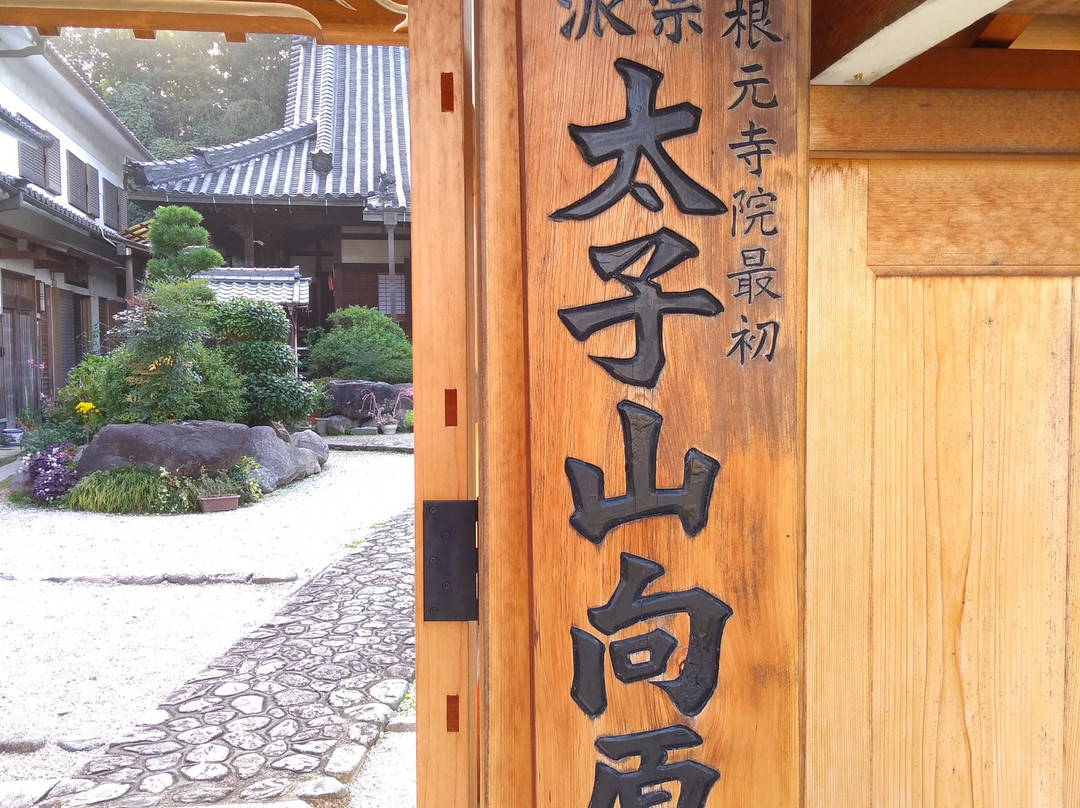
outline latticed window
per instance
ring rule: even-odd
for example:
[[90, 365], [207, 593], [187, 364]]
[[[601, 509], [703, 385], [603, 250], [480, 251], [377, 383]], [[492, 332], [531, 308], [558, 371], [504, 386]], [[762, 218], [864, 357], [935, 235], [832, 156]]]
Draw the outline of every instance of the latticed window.
[[[390, 295], [391, 283], [391, 276], [387, 274], [380, 274], [378, 290], [379, 298], [379, 309], [383, 314], [391, 315], [391, 299]], [[395, 308], [395, 315], [402, 316], [406, 311], [406, 287], [404, 275], [394, 275], [394, 285], [396, 291]]]

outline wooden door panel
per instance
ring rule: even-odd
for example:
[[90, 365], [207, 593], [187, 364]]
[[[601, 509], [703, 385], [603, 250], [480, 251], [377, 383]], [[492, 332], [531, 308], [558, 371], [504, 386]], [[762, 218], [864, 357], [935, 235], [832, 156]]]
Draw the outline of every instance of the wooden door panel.
[[[993, 162], [982, 177], [975, 162], [936, 161], [930, 168], [887, 161], [816, 163], [811, 170], [811, 232], [808, 299], [806, 805], [938, 806], [1072, 806], [1080, 799], [1080, 654], [1076, 649], [1080, 624], [1076, 577], [1076, 492], [1079, 451], [1072, 440], [1077, 329], [1075, 282], [1062, 271], [1074, 260], [1067, 245], [1054, 261], [1038, 247], [1048, 230], [1038, 216], [1013, 226], [1008, 256], [992, 233], [981, 244], [965, 224], [946, 248], [941, 221], [917, 232], [914, 219], [899, 227], [913, 193], [895, 178], [936, 177], [937, 188], [1018, 186]], [[990, 229], [1003, 215], [1017, 214], [1024, 200], [998, 193], [964, 199], [966, 221], [974, 222], [986, 206]], [[1075, 164], [1040, 164], [1040, 174], [1073, 171]], [[1062, 210], [1078, 200], [1061, 198]]]
[[877, 282], [875, 372], [874, 517], [871, 627], [875, 805], [889, 806], [1056, 805], [1061, 793], [1065, 627], [1064, 613], [1069, 421], [1067, 416], [1072, 294], [1070, 280], [1033, 278], [894, 278]]

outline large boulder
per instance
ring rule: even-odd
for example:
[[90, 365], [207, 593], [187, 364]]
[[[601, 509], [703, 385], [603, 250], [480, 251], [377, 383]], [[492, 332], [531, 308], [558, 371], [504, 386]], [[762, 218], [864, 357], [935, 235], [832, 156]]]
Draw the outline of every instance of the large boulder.
[[77, 466], [77, 476], [81, 478], [95, 471], [131, 467], [153, 470], [163, 468], [173, 475], [193, 477], [206, 473], [225, 472], [235, 467], [244, 454], [250, 430], [246, 425], [213, 421], [192, 421], [170, 424], [151, 425], [143, 424], [110, 424], [101, 429], [82, 453]]
[[329, 456], [329, 447], [325, 440], [311, 429], [291, 434], [290, 442], [296, 447], [309, 449], [314, 453], [320, 465], [325, 465]]
[[312, 450], [281, 441], [273, 428], [268, 426], [250, 427], [247, 444], [242, 454], [253, 459], [259, 465], [255, 475], [261, 489], [265, 493], [276, 490], [280, 486], [320, 472], [321, 468], [318, 458]]
[[[390, 414], [390, 409], [396, 406], [393, 414], [399, 414], [403, 411], [413, 409], [412, 384], [390, 384], [383, 382], [359, 381], [331, 381], [325, 385], [326, 392], [333, 402], [332, 409], [334, 413], [344, 415], [361, 424], [374, 416], [371, 410], [371, 402], [367, 395], [369, 393], [374, 396], [376, 408], [382, 408], [385, 413]], [[403, 391], [410, 391], [405, 395], [399, 396]]]

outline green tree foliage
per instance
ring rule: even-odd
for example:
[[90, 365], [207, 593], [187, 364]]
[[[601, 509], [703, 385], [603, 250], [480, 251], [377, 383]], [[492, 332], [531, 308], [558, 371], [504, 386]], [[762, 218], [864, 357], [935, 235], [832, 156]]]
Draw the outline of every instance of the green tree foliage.
[[210, 332], [210, 313], [214, 297], [213, 292], [201, 280], [186, 280], [173, 283], [153, 282], [134, 302], [131, 308], [119, 314], [112, 333], [122, 345], [97, 365], [89, 382], [79, 373], [80, 384], [109, 422], [134, 422], [157, 423], [194, 419], [237, 421], [244, 413], [242, 382], [223, 354], [203, 345]]
[[130, 30], [64, 29], [62, 38], [53, 42], [60, 51], [101, 95], [119, 117], [159, 159], [185, 156], [191, 147], [217, 145], [243, 140], [282, 127], [287, 90], [290, 37], [282, 35], [249, 36], [247, 43], [228, 43], [222, 34], [160, 31], [155, 40], [136, 40]]
[[319, 397], [319, 391], [314, 385], [295, 377], [296, 355], [285, 342], [289, 333], [288, 319], [280, 308], [266, 301], [236, 299], [216, 305], [212, 320], [217, 336], [227, 342], [220, 350], [243, 376], [245, 410], [245, 420], [252, 425], [274, 421], [289, 422], [301, 420], [311, 413]]
[[147, 264], [147, 276], [154, 281], [171, 280], [176, 281], [189, 278], [196, 273], [222, 265], [224, 260], [221, 254], [209, 246], [209, 235], [207, 230], [201, 226], [202, 215], [193, 209], [182, 206], [162, 206], [157, 209], [149, 227], [149, 237], [151, 256]]
[[412, 346], [401, 327], [376, 309], [356, 306], [351, 306], [328, 315], [331, 330], [310, 348], [309, 365], [316, 376], [402, 383], [412, 381]]

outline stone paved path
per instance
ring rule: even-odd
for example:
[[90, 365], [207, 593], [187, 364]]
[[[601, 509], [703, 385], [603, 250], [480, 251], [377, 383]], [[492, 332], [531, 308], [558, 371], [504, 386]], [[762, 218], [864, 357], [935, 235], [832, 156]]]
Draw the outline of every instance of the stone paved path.
[[330, 566], [299, 590], [273, 619], [240, 640], [191, 681], [179, 688], [127, 735], [115, 740], [103, 755], [89, 762], [74, 778], [40, 784], [42, 794], [24, 802], [48, 808], [80, 808], [88, 805], [121, 808], [279, 800], [299, 797], [315, 805], [343, 804], [348, 798], [346, 783], [354, 777], [366, 754], [400, 704], [415, 673], [413, 598], [413, 515], [410, 510], [377, 529], [358, 550]]

